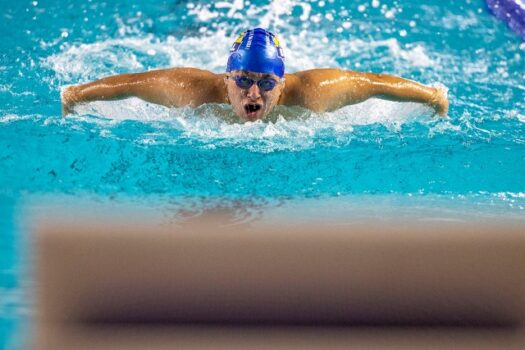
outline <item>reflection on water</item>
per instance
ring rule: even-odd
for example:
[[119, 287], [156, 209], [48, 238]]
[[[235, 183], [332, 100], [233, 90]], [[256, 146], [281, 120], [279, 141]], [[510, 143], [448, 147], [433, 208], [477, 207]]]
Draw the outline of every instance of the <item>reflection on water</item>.
[[26, 224], [44, 219], [48, 213], [56, 213], [59, 207], [64, 218], [75, 218], [75, 214], [90, 218], [104, 217], [140, 225], [140, 220], [151, 218], [152, 221], [162, 225], [175, 226], [198, 223], [200, 219], [209, 218], [219, 219], [218, 223], [225, 226], [240, 227], [247, 227], [266, 223], [287, 222], [350, 223], [357, 221], [405, 220], [410, 221], [477, 221], [503, 220], [521, 222], [525, 221], [523, 202], [525, 194], [507, 193], [499, 193], [491, 196], [479, 195], [367, 195], [307, 198], [299, 199], [282, 197], [271, 199], [262, 197], [244, 198], [151, 196], [145, 197], [117, 196], [111, 198], [89, 195], [80, 196], [56, 195], [29, 196], [23, 201], [24, 216], [32, 219]]

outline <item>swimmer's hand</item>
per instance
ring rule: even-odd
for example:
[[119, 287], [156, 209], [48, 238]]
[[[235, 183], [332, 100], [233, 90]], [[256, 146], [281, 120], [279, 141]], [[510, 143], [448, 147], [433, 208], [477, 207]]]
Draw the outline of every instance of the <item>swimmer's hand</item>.
[[435, 91], [429, 104], [434, 109], [436, 113], [443, 117], [447, 116], [449, 106], [449, 102], [447, 96], [447, 92], [445, 88], [441, 87], [437, 87], [436, 86]]
[[64, 117], [69, 114], [74, 113], [73, 109], [76, 102], [76, 94], [74, 88], [76, 87], [72, 86], [69, 86], [62, 90], [61, 94], [62, 112], [62, 116]]

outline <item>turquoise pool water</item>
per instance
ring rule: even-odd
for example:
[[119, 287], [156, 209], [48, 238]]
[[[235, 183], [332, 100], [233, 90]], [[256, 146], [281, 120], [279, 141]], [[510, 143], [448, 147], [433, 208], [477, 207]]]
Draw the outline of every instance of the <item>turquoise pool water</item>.
[[[10, 2], [1, 0], [0, 106], [0, 348], [13, 347], [14, 331], [30, 312], [21, 271], [26, 261], [20, 252], [25, 235], [20, 213], [36, 197], [101, 198], [109, 203], [130, 200], [155, 207], [155, 203], [171, 203], [167, 206], [177, 213], [189, 206], [195, 211], [216, 206], [230, 208], [242, 221], [254, 218], [281, 207], [313, 215], [335, 205], [339, 213], [373, 216], [394, 207], [423, 215], [437, 211], [443, 216], [458, 218], [463, 213], [525, 217], [525, 43], [487, 11], [483, 1], [341, 1], [226, 1], [213, 4], [206, 1], [113, 2], [59, 0]], [[428, 84], [446, 85], [451, 105], [447, 119], [434, 119], [426, 106], [372, 100], [331, 113], [319, 114], [291, 108], [278, 108], [267, 121], [239, 124], [228, 106], [206, 106], [196, 109], [168, 109], [135, 100], [94, 103], [77, 108], [78, 115], [60, 118], [59, 92], [63, 86], [92, 80], [107, 75], [173, 66], [194, 66], [222, 72], [231, 42], [243, 29], [262, 25], [278, 34], [284, 46], [288, 72], [317, 67], [331, 67], [396, 74]]]

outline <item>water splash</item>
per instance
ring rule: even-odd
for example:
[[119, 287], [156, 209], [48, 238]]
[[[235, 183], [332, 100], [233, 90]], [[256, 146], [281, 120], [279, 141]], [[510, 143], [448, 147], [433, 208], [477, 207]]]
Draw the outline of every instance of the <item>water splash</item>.
[[[201, 36], [176, 39], [172, 35], [163, 40], [151, 35], [110, 39], [88, 44], [74, 44], [66, 47], [62, 52], [49, 56], [42, 61], [43, 66], [54, 71], [59, 80], [65, 83], [78, 83], [96, 79], [107, 75], [166, 67], [196, 67], [216, 72], [224, 71], [228, 51], [233, 39], [224, 30]], [[401, 71], [409, 67], [430, 67], [435, 64], [434, 53], [428, 53], [424, 46], [416, 43], [402, 46], [395, 38], [365, 41], [357, 38], [339, 40], [338, 45], [329, 45], [324, 32], [314, 32], [301, 31], [297, 33], [290, 33], [282, 40], [285, 52], [287, 71], [292, 72], [319, 67], [350, 68], [361, 66], [366, 61], [377, 59], [384, 65], [391, 65]], [[307, 41], [308, 45], [303, 44]]]
[[377, 124], [382, 125], [393, 132], [399, 132], [403, 125], [415, 122], [426, 123], [432, 121], [433, 110], [427, 106], [415, 103], [402, 103], [376, 99], [372, 99], [358, 104], [345, 107], [333, 112], [315, 113], [302, 108], [277, 106], [264, 121], [243, 122], [235, 115], [230, 106], [210, 104], [195, 108], [168, 108], [147, 103], [136, 98], [131, 98], [124, 101], [95, 102], [74, 107], [79, 116], [69, 117], [68, 120], [82, 122], [93, 119], [101, 129], [107, 129], [106, 137], [112, 134], [111, 130], [119, 123], [129, 121], [137, 121], [147, 125], [146, 130], [136, 142], [147, 144], [175, 144], [188, 139], [193, 140], [208, 148], [236, 146], [259, 152], [270, 152], [282, 150], [297, 151], [312, 148], [321, 140], [333, 146], [343, 146], [351, 141], [354, 127]]

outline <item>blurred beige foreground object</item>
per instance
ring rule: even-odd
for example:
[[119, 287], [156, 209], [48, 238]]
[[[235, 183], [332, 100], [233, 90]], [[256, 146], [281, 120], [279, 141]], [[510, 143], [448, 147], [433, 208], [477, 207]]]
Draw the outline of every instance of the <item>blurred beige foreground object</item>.
[[344, 224], [293, 224], [227, 225], [217, 216], [182, 225], [130, 224], [124, 222], [77, 218], [69, 220], [49, 218], [37, 225], [34, 238], [36, 299], [37, 309], [31, 348], [40, 350], [175, 349], [504, 349], [525, 349], [525, 231], [523, 223], [425, 222], [403, 222], [392, 219], [374, 223], [358, 221]]

